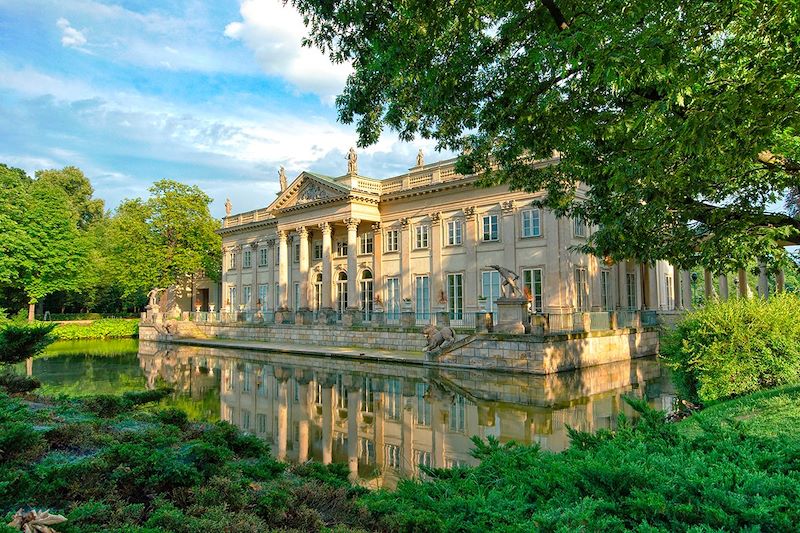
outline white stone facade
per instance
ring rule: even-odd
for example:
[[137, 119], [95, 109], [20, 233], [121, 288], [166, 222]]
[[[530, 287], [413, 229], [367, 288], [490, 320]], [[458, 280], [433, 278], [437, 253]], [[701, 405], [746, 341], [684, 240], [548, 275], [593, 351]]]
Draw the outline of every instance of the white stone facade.
[[[532, 312], [563, 314], [578, 311], [603, 311], [635, 309], [674, 309], [679, 287], [672, 265], [606, 264], [602, 259], [573, 251], [589, 237], [592, 228], [531, 205], [544, 194], [509, 190], [508, 186], [477, 187], [478, 176], [461, 176], [454, 171], [454, 159], [412, 168], [408, 173], [382, 180], [363, 177], [354, 172], [333, 178], [309, 172], [300, 173], [267, 208], [227, 216], [223, 221], [223, 270], [221, 287], [210, 287], [210, 301], [219, 311], [330, 311], [339, 317], [356, 312], [368, 321], [372, 312], [382, 310], [389, 319], [410, 307], [422, 322], [435, 312], [448, 311], [456, 321], [481, 309], [494, 310], [494, 301], [500, 294], [498, 274], [488, 265], [497, 264], [515, 271], [531, 300]], [[557, 160], [547, 160], [538, 164], [556, 164]]]

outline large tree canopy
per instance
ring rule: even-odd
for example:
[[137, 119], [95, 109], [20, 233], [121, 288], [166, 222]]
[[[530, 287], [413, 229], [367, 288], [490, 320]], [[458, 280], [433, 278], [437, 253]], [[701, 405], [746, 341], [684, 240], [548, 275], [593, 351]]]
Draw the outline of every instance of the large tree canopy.
[[[684, 266], [701, 264], [720, 271], [743, 265], [754, 257], [781, 258], [780, 242], [800, 243], [800, 219], [777, 209], [787, 188], [800, 183], [800, 0], [601, 0], [589, 3], [570, 0], [459, 0], [455, 2], [428, 0], [291, 0], [304, 15], [311, 34], [307, 42], [325, 49], [335, 61], [351, 61], [355, 69], [337, 103], [342, 122], [357, 122], [360, 146], [375, 143], [383, 127], [394, 128], [407, 141], [418, 135], [437, 139], [440, 146], [463, 152], [458, 165], [463, 172], [488, 171], [486, 182], [504, 181], [519, 189], [547, 191], [546, 205], [560, 215], [583, 216], [599, 226], [585, 249], [599, 255], [648, 261], [665, 258]], [[554, 149], [560, 153], [560, 164], [534, 170], [529, 162], [550, 157]], [[580, 182], [588, 185], [586, 195], [576, 189]]]

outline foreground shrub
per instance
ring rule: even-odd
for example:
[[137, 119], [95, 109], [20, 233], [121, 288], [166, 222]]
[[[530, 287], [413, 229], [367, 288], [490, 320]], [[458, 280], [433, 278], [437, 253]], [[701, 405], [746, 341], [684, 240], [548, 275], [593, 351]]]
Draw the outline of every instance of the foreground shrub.
[[13, 322], [8, 322], [0, 326], [0, 364], [14, 364], [41, 353], [47, 345], [53, 341], [51, 334], [55, 326], [51, 324], [24, 324]]
[[680, 394], [687, 399], [705, 401], [727, 398], [760, 390], [800, 381], [800, 297], [783, 293], [769, 299], [733, 299], [723, 302], [714, 302], [686, 316], [662, 341], [661, 352], [670, 367]]
[[41, 387], [41, 382], [35, 378], [16, 374], [9, 372], [0, 373], [0, 388], [11, 394], [26, 393]]
[[138, 335], [138, 319], [102, 319], [94, 321], [90, 324], [59, 324], [53, 331], [53, 336], [59, 340], [75, 340], [115, 338], [134, 337]]

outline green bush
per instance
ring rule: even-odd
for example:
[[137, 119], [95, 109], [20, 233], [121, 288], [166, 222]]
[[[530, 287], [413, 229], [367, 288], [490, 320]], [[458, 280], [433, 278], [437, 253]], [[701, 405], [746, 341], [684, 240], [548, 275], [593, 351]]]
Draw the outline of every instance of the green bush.
[[39, 354], [49, 344], [53, 341], [52, 332], [55, 326], [50, 324], [23, 324], [15, 322], [8, 322], [0, 325], [0, 364], [14, 364]]
[[733, 299], [722, 302], [715, 302], [687, 315], [662, 341], [661, 352], [673, 372], [675, 382], [681, 396], [694, 401], [709, 401], [731, 397], [781, 385], [800, 382], [800, 297], [784, 293], [768, 299]]
[[58, 324], [53, 331], [53, 336], [59, 340], [74, 340], [134, 337], [138, 335], [138, 320], [134, 319], [102, 319], [94, 321], [90, 324]]
[[41, 387], [41, 382], [35, 378], [12, 373], [13, 372], [0, 373], [0, 388], [2, 388], [10, 394], [21, 393], [26, 393]]

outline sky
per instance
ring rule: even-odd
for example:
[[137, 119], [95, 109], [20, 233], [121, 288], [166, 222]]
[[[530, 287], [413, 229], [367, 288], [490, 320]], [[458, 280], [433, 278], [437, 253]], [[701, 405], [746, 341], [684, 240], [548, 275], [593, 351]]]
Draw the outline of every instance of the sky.
[[[346, 173], [346, 153], [356, 142], [355, 127], [338, 124], [334, 98], [343, 88], [350, 66], [331, 64], [321, 52], [300, 46], [306, 30], [298, 13], [278, 0], [203, 1], [179, 0], [0, 0], [0, 162], [28, 171], [73, 165], [82, 169], [111, 210], [124, 198], [147, 197], [150, 184], [164, 177], [199, 186], [214, 199], [210, 210], [215, 217], [223, 217], [225, 197], [230, 197], [235, 213], [267, 206], [276, 196], [279, 166], [284, 165], [290, 180], [305, 169], [336, 176]], [[434, 152], [434, 141], [400, 142], [394, 133], [386, 131], [377, 144], [359, 151], [359, 174], [382, 179], [405, 172], [414, 165], [418, 149], [424, 149], [428, 163], [453, 155]]]

